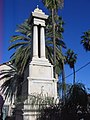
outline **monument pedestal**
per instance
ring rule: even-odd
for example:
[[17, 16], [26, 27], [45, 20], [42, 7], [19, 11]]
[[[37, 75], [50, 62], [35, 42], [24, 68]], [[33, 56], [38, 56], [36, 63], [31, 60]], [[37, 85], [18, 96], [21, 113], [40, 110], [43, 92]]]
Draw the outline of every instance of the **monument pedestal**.
[[38, 103], [37, 96], [42, 96], [42, 99], [46, 97], [46, 98], [49, 97], [53, 99], [56, 99], [57, 97], [57, 80], [53, 78], [53, 67], [49, 62], [47, 59], [43, 59], [37, 58], [39, 59], [32, 59], [32, 60], [29, 66], [29, 77], [23, 82], [22, 87], [22, 101], [24, 101], [16, 105], [16, 109], [17, 108], [15, 113], [16, 115], [14, 116], [16, 116], [15, 120], [36, 120], [36, 119], [39, 114], [39, 110], [40, 104], [41, 103], [37, 104]]
[[46, 59], [39, 58], [37, 59], [32, 59], [32, 60], [29, 66], [29, 70], [28, 85], [28, 93], [29, 95], [34, 94], [39, 94], [43, 93], [43, 96], [45, 93], [45, 95], [55, 98], [57, 98], [57, 83], [56, 79], [53, 78], [53, 67], [50, 62]]
[[36, 120], [39, 114], [39, 110], [40, 109], [36, 108], [36, 106], [31, 107], [33, 106], [28, 103], [21, 103], [17, 105], [15, 110], [14, 111], [14, 116], [15, 120]]

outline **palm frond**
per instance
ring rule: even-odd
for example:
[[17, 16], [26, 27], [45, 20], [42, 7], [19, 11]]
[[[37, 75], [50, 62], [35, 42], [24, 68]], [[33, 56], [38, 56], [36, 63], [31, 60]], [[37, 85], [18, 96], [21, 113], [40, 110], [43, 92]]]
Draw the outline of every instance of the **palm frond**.
[[90, 30], [87, 31], [83, 33], [85, 35], [81, 36], [81, 40], [82, 38], [81, 43], [82, 44], [86, 51], [90, 51]]

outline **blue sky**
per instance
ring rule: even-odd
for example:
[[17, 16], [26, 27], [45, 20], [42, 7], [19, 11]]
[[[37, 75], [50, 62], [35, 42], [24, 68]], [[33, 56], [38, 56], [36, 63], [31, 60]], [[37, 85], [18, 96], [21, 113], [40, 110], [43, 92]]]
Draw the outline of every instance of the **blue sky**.
[[[59, 11], [59, 14], [62, 16], [65, 23], [64, 28], [65, 30], [63, 36], [65, 44], [66, 42], [67, 48], [73, 49], [78, 56], [77, 62], [75, 66], [77, 71], [77, 69], [78, 69], [90, 61], [90, 52], [87, 52], [85, 51], [80, 43], [81, 39], [81, 37], [83, 34], [83, 32], [88, 30], [89, 28], [90, 30], [90, 0], [65, 0], [64, 7], [62, 11]], [[41, 1], [41, 0], [3, 0], [3, 31], [4, 29], [3, 36], [2, 56], [2, 60], [0, 60], [0, 63], [7, 62], [9, 59], [13, 51], [8, 51], [8, 48], [10, 44], [9, 40], [12, 35], [16, 34], [15, 31], [17, 27], [15, 26], [22, 23], [23, 23], [25, 19], [27, 19], [30, 15], [30, 14], [36, 7], [38, 3], [40, 9], [41, 9], [48, 14], [48, 12], [46, 8], [43, 5]], [[78, 72], [76, 74], [76, 81], [84, 83], [87, 86], [85, 87], [90, 87], [90, 63], [89, 65], [82, 69]], [[65, 66], [66, 76], [73, 72], [72, 71], [67, 65]], [[67, 78], [66, 79], [67, 82], [72, 82], [73, 76], [71, 76]]]

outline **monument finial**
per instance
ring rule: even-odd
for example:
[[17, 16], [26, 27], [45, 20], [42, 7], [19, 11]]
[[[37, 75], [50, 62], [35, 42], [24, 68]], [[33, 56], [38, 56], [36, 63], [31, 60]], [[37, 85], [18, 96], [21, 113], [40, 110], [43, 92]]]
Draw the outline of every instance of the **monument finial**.
[[37, 9], [39, 6], [40, 5], [37, 5]]

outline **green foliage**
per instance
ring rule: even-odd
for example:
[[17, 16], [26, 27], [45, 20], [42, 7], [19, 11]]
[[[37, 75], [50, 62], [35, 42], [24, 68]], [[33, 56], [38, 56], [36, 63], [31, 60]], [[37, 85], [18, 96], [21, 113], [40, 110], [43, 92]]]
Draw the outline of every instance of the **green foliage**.
[[[47, 8], [50, 12], [50, 15], [51, 19], [49, 23], [49, 25], [51, 29], [49, 32], [51, 32], [48, 34], [51, 34], [49, 37], [51, 36], [53, 43], [53, 58], [54, 72], [54, 77], [56, 78], [57, 67], [56, 69], [57, 62], [56, 59], [57, 59], [57, 55], [56, 50], [57, 52], [56, 48], [57, 40], [61, 40], [62, 36], [61, 38], [62, 32], [63, 31], [62, 28], [63, 22], [61, 21], [60, 23], [59, 19], [60, 21], [60, 17], [58, 16], [58, 12], [59, 8], [62, 8], [63, 6], [64, 0], [42, 0], [43, 3]], [[59, 31], [59, 35], [58, 32], [57, 31]], [[62, 62], [61, 60], [60, 63]], [[59, 27], [60, 25], [60, 29]]]
[[10, 50], [14, 48], [15, 50], [15, 51], [11, 57], [11, 61], [13, 65], [17, 68], [19, 73], [22, 74], [23, 74], [23, 73], [25, 69], [27, 64], [28, 64], [31, 57], [31, 27], [29, 25], [27, 19], [24, 23], [18, 26], [18, 30], [16, 31], [20, 34], [12, 36], [11, 41], [10, 39], [11, 44], [9, 48], [7, 49]]
[[22, 81], [23, 80], [22, 75], [19, 74], [17, 69], [13, 66], [12, 65], [11, 63], [7, 63], [9, 64], [4, 64], [8, 66], [8, 70], [5, 66], [4, 70], [1, 71], [0, 76], [0, 80], [3, 81], [4, 81], [4, 82], [1, 87], [3, 94], [4, 92], [5, 98], [8, 98], [9, 96], [11, 102], [15, 94], [17, 97], [17, 93], [22, 94], [19, 92], [21, 92], [19, 88], [21, 87], [20, 84]]
[[65, 82], [64, 86], [61, 82], [58, 81], [57, 85], [58, 89], [58, 93], [61, 99], [61, 94], [63, 88], [66, 92], [67, 93], [71, 87], [71, 84], [66, 84]]
[[[66, 48], [66, 46], [64, 42], [61, 40], [63, 39], [62, 34], [64, 30], [62, 26], [63, 26], [64, 22], [62, 18], [63, 17], [57, 16], [55, 18], [55, 24], [56, 22], [55, 27], [55, 40], [56, 46], [55, 44], [56, 56], [56, 64], [54, 65], [54, 59], [53, 44], [54, 44], [53, 41], [53, 29], [52, 31], [53, 27], [51, 17], [51, 16], [50, 14], [48, 21], [47, 20], [46, 33], [46, 55], [47, 57], [54, 66], [55, 67], [56, 67], [56, 74], [58, 74], [59, 75], [62, 68], [62, 59], [64, 59], [64, 57], [61, 50], [61, 47]], [[48, 52], [51, 51], [51, 53]]]
[[87, 31], [83, 33], [85, 35], [81, 36], [82, 41], [81, 39], [81, 43], [86, 51], [90, 51], [90, 30]]
[[64, 4], [64, 0], [42, 0], [43, 3], [50, 11], [52, 8], [57, 10], [58, 8], [62, 8]]
[[68, 104], [72, 104], [73, 102], [73, 105], [77, 106], [78, 105], [83, 106], [87, 106], [88, 98], [87, 97], [87, 93], [84, 85], [80, 83], [72, 85], [70, 89], [67, 94], [67, 101], [66, 99], [67, 103]]
[[57, 105], [53, 105], [48, 107], [47, 107], [41, 110], [40, 116], [36, 119], [38, 120], [60, 120], [61, 117], [60, 112], [60, 107]]
[[62, 104], [61, 100], [60, 103], [56, 105], [49, 106], [43, 109], [42, 110], [38, 119], [36, 120], [68, 120], [66, 119], [73, 120], [79, 120], [83, 118], [85, 120], [89, 120], [90, 118], [90, 108], [86, 106], [88, 106], [88, 98], [86, 90], [83, 84], [80, 83], [72, 85], [67, 93], [66, 99], [64, 104]]
[[73, 50], [69, 49], [68, 49], [66, 53], [65, 59], [65, 63], [66, 63], [71, 67], [69, 68], [73, 68], [74, 77], [73, 78], [73, 84], [75, 84], [75, 65], [77, 58], [77, 54], [75, 54]]
[[65, 59], [65, 63], [66, 63], [71, 67], [69, 68], [74, 68], [74, 64], [76, 63], [77, 58], [77, 54], [75, 54], [73, 50], [69, 49], [68, 49], [66, 53]]
[[[67, 118], [68, 117], [70, 117], [71, 120], [78, 120], [82, 118], [85, 118], [87, 116], [88, 117], [89, 109], [87, 109], [88, 102], [88, 98], [86, 90], [83, 84], [80, 83], [72, 85], [68, 93], [67, 92], [66, 100], [65, 104], [62, 109], [62, 114], [63, 120]], [[86, 119], [88, 120], [90, 119]]]

